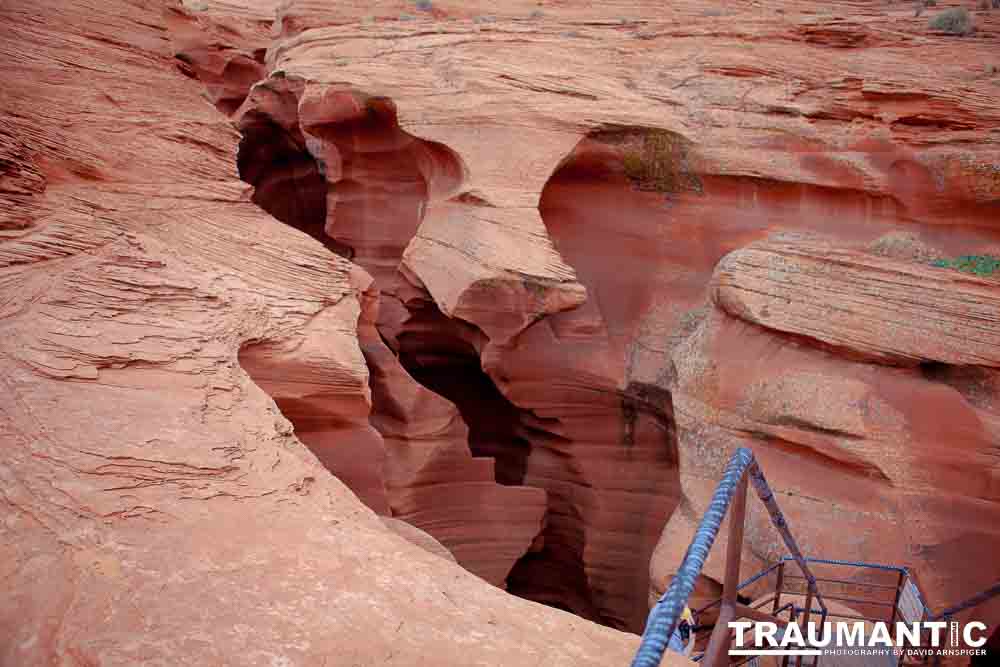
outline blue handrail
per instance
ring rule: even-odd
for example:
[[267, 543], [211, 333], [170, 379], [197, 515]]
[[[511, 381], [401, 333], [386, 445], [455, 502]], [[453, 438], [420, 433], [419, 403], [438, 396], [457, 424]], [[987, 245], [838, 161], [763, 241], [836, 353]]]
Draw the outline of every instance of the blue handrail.
[[748, 474], [758, 496], [768, 510], [772, 523], [776, 527], [792, 557], [798, 564], [825, 616], [827, 608], [816, 587], [816, 581], [794, 539], [751, 450], [739, 447], [730, 459], [677, 572], [667, 590], [650, 611], [640, 645], [632, 662], [632, 667], [658, 667], [672, 635], [718, 533], [723, 519], [744, 475]]

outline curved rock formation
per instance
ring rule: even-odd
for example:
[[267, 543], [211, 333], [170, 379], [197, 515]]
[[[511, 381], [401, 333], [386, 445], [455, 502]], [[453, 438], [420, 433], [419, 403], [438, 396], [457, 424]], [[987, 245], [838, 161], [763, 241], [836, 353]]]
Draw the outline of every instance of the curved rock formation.
[[[277, 394], [299, 406], [322, 394], [322, 409], [359, 434], [368, 397], [366, 369], [355, 331], [366, 295], [357, 268], [259, 210], [234, 172], [238, 133], [202, 95], [202, 85], [177, 73], [159, 12], [145, 4], [69, 2], [5, 4], [0, 13], [8, 32], [0, 51], [31, 56], [7, 59], [1, 135], [17, 138], [3, 144], [3, 211], [17, 206], [17, 216], [5, 217], [0, 252], [4, 336], [0, 349], [4, 401], [0, 401], [2, 552], [5, 603], [0, 611], [0, 662], [7, 664], [320, 664], [331, 661], [467, 664], [470, 659], [496, 664], [600, 664], [627, 661], [636, 639], [508, 595], [389, 532], [303, 445], [269, 396], [241, 368], [239, 354]], [[276, 364], [290, 370], [271, 376]]]
[[382, 436], [387, 452], [386, 486], [392, 514], [424, 530], [443, 543], [462, 565], [495, 585], [503, 587], [513, 565], [532, 545], [541, 530], [545, 506], [545, 493], [538, 489], [497, 485], [493, 458], [472, 455], [468, 444], [468, 429], [456, 406], [414, 380], [383, 341], [376, 327], [378, 295], [370, 292], [366, 294], [368, 307], [359, 324], [359, 341], [371, 372], [370, 383], [374, 400], [370, 423]]
[[[950, 544], [980, 545], [973, 553], [1000, 538], [984, 512], [997, 500], [994, 466], [988, 454], [996, 437], [996, 370], [988, 367], [988, 345], [979, 345], [977, 332], [965, 332], [966, 344], [958, 354], [950, 336], [977, 321], [977, 311], [994, 314], [983, 302], [995, 298], [995, 283], [958, 273], [827, 246], [812, 241], [763, 243], [735, 253], [721, 263], [712, 287], [721, 307], [712, 311], [675, 353], [678, 408], [693, 431], [691, 436], [721, 449], [741, 443], [752, 444], [781, 489], [790, 484], [783, 504], [807, 553], [827, 553], [844, 549], [842, 533], [822, 529], [835, 521], [844, 527], [857, 558], [872, 562], [915, 562], [924, 585], [935, 591], [964, 586], [963, 579], [978, 574], [945, 565]], [[840, 338], [787, 326], [808, 307], [864, 310], [851, 334]], [[797, 321], [827, 326], [834, 332], [839, 312]], [[774, 554], [763, 529], [754, 550], [759, 554]], [[760, 274], [756, 260], [773, 253], [776, 261]], [[796, 460], [795, 481], [787, 470], [787, 460]], [[888, 361], [907, 364], [893, 370], [881, 365]], [[815, 273], [810, 264], [822, 256], [824, 264]], [[691, 469], [707, 467], [692, 457]], [[772, 283], [763, 286], [755, 282], [760, 275]], [[731, 311], [761, 324], [733, 318]], [[833, 290], [824, 293], [824, 276]], [[784, 291], [779, 285], [806, 287]], [[837, 469], [837, 477], [821, 471]]]
[[[390, 513], [385, 480], [385, 446], [378, 432], [369, 424], [368, 417], [372, 407], [367, 370], [355, 340], [361, 306], [358, 298], [324, 310], [310, 318], [298, 332], [279, 340], [243, 345], [238, 356], [239, 363], [255, 384], [271, 396], [284, 417], [292, 423], [297, 438], [307, 445], [323, 465], [332, 471], [370, 507], [381, 514]], [[353, 286], [357, 295], [369, 286], [371, 278], [357, 270]], [[351, 375], [333, 371], [340, 368], [353, 369]]]
[[[0, 613], [5, 663], [227, 662], [313, 664], [332, 654], [345, 661], [417, 664], [607, 664], [625, 661], [635, 640], [506, 595], [391, 533], [329, 471], [379, 512], [408, 521], [439, 540], [468, 569], [521, 595], [618, 628], [640, 630], [649, 593], [667, 582], [733, 446], [753, 445], [804, 549], [810, 554], [900, 563], [917, 569], [935, 607], [995, 580], [999, 387], [994, 346], [996, 280], [929, 265], [934, 260], [1000, 254], [997, 80], [982, 66], [995, 58], [998, 14], [983, 12], [975, 35], [963, 39], [930, 33], [909, 9], [826, 2], [728, 3], [721, 15], [702, 3], [495, 4], [441, 0], [419, 5], [257, 0], [190, 0], [155, 10], [125, 3], [67, 0], [45, 6], [3, 6], [9, 67], [0, 128], [0, 310], [9, 334], [0, 345], [8, 402], [2, 404], [5, 578], [12, 602]], [[779, 552], [757, 509], [746, 542], [748, 571]], [[703, 583], [709, 592], [722, 574], [710, 559]]]
[[457, 562], [453, 554], [439, 542], [427, 533], [402, 520], [389, 517], [382, 517], [382, 524], [408, 541], [439, 557], [452, 562]]
[[[255, 185], [254, 200], [278, 218], [320, 240], [372, 272], [379, 287], [370, 289], [359, 333], [367, 362], [372, 371], [375, 400], [371, 423], [388, 442], [387, 503], [374, 499], [368, 506], [388, 511], [435, 535], [471, 571], [502, 587], [514, 562], [527, 551], [541, 529], [545, 495], [540, 490], [507, 488], [495, 484], [492, 460], [472, 457], [466, 442], [467, 430], [455, 406], [416, 383], [388, 348], [379, 329], [390, 331], [400, 312], [397, 293], [401, 278], [397, 270], [406, 244], [414, 234], [429, 200], [447, 196], [461, 184], [463, 165], [446, 147], [419, 139], [399, 129], [391, 99], [370, 97], [343, 87], [310, 83], [282, 72], [254, 85], [238, 115], [243, 139], [240, 152], [240, 177]], [[330, 467], [352, 487], [351, 465], [370, 472], [378, 468], [343, 447], [340, 452], [354, 463]]]
[[[543, 536], [508, 578], [512, 590], [620, 627], [639, 629], [648, 581], [644, 566], [669, 515], [670, 554], [683, 549], [690, 526], [673, 507], [696, 519], [732, 444], [772, 442], [755, 435], [733, 437], [713, 408], [699, 407], [729, 347], [770, 352], [769, 337], [718, 312], [706, 298], [717, 262], [728, 253], [781, 230], [828, 235], [844, 250], [875, 244], [891, 257], [901, 243], [933, 247], [934, 258], [991, 252], [998, 240], [989, 223], [997, 202], [997, 144], [982, 139], [999, 118], [987, 91], [968, 92], [966, 62], [986, 57], [992, 38], [988, 26], [956, 56], [953, 39], [927, 35], [920, 23], [889, 9], [859, 16], [849, 5], [798, 6], [773, 18], [742, 6], [728, 6], [724, 20], [682, 2], [632, 20], [610, 5], [559, 11], [551, 18], [516, 3], [488, 18], [481, 7], [442, 1], [408, 18], [380, 5], [358, 23], [352, 9], [302, 2], [281, 8], [266, 64], [271, 78], [295, 82], [299, 114], [308, 106], [337, 121], [320, 142], [309, 140], [303, 115], [297, 143], [334, 182], [344, 181], [342, 219], [331, 212], [342, 200], [329, 194], [324, 232], [374, 275], [382, 293], [377, 330], [413, 377], [455, 404], [469, 426], [472, 451], [496, 458], [498, 480], [545, 488], [549, 501]], [[823, 437], [854, 437], [869, 427], [826, 406], [822, 386], [862, 397], [865, 385], [831, 369], [791, 368], [787, 379], [760, 378], [746, 408], [766, 418], [776, 453], [807, 457], [836, 488], [892, 476], [857, 446], [825, 447]], [[777, 462], [780, 491], [800, 492], [794, 469]], [[446, 185], [428, 194], [425, 161]], [[872, 510], [858, 525], [868, 532], [887, 514]], [[443, 147], [423, 161], [413, 153], [414, 145]], [[374, 167], [363, 145], [377, 146], [385, 167]], [[883, 317], [869, 326], [873, 338], [888, 325]], [[833, 338], [851, 334], [847, 315]], [[843, 558], [869, 553], [858, 543]], [[934, 62], [938, 74], [928, 81], [926, 63]], [[933, 472], [924, 476], [944, 481], [951, 473]], [[571, 15], [575, 23], [565, 31], [556, 28]], [[940, 595], [963, 587], [941, 584]], [[924, 373], [951, 371], [924, 365]]]
[[[513, 562], [530, 544], [532, 552], [516, 576], [518, 592], [621, 627], [641, 628], [649, 553], [670, 510], [671, 478], [676, 472], [668, 397], [637, 386], [625, 387], [623, 348], [611, 348], [599, 333], [594, 342], [595, 365], [581, 377], [569, 356], [554, 366], [538, 365], [535, 378], [563, 375], [569, 390], [554, 414], [545, 399], [516, 403], [514, 373], [502, 369], [504, 354], [546, 354], [536, 343], [519, 352], [515, 339], [542, 318], [583, 304], [587, 294], [551, 244], [537, 211], [521, 206], [494, 206], [475, 185], [477, 174], [446, 146], [416, 138], [398, 127], [394, 102], [322, 80], [290, 61], [268, 79], [254, 85], [236, 115], [244, 137], [240, 153], [241, 177], [255, 185], [254, 200], [281, 219], [319, 239], [372, 272], [381, 290], [376, 326], [364, 347], [379, 393], [405, 395], [408, 376], [381, 345], [381, 337], [398, 350], [409, 371], [458, 405], [466, 419], [477, 419], [470, 442], [476, 454], [499, 460], [499, 478], [510, 484], [538, 487], [550, 493], [543, 539], [531, 541], [541, 525], [540, 493], [483, 485], [492, 475], [487, 461], [461, 463], [463, 447], [448, 455], [440, 445], [428, 450], [407, 422], [428, 422], [428, 402], [403, 401], [410, 414], [399, 413], [398, 405], [377, 400], [371, 422], [398, 448], [389, 447], [389, 501], [394, 515], [404, 517], [438, 537], [474, 572], [502, 585]], [[618, 458], [629, 474], [621, 479], [602, 481], [605, 457], [600, 453], [608, 442], [627, 445]], [[623, 531], [617, 517], [629, 511], [635, 481], [648, 490], [639, 516]], [[527, 459], [534, 439], [575, 461], [553, 467], [547, 455], [534, 454], [537, 465]], [[451, 473], [433, 472], [440, 463], [413, 468], [413, 449], [434, 461], [450, 460]], [[571, 489], [608, 487], [587, 500]], [[441, 336], [454, 338], [449, 351], [441, 355]], [[562, 585], [552, 571], [563, 571], [571, 583]], [[481, 386], [483, 395], [470, 397], [467, 386]], [[589, 462], [586, 441], [592, 440], [596, 456]], [[460, 382], [439, 381], [458, 370]]]
[[713, 283], [712, 300], [732, 316], [787, 334], [815, 339], [817, 346], [842, 350], [846, 356], [855, 356], [878, 363], [909, 366], [932, 362], [951, 365], [995, 367], [1000, 365], [1000, 294], [995, 280], [966, 275], [949, 269], [893, 260], [820, 244], [793, 242], [755, 245], [730, 254], [719, 263]]

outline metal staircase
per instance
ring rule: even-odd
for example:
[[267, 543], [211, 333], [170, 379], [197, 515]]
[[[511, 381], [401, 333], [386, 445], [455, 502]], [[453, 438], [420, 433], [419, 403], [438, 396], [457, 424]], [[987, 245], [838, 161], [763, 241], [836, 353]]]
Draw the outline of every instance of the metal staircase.
[[[651, 610], [632, 667], [658, 667], [720, 529], [724, 516], [731, 510], [722, 597], [694, 611], [695, 618], [718, 606], [719, 612], [705, 650], [692, 658], [707, 667], [745, 664], [754, 658], [729, 655], [733, 637], [727, 622], [739, 619], [774, 623], [781, 628], [794, 619], [803, 629], [811, 618], [821, 623], [829, 619], [888, 623], [947, 620], [1000, 594], [1000, 583], [937, 614], [931, 614], [916, 579], [907, 568], [881, 564], [805, 557], [800, 551], [751, 450], [742, 447], [733, 454], [669, 588]], [[748, 481], [752, 484], [789, 554], [745, 581], [738, 582], [744, 530]], [[866, 665], [915, 665], [940, 662], [940, 656], [900, 660], [894, 656], [884, 656], [879, 660], [867, 661]], [[802, 656], [778, 656], [779, 664], [812, 667], [821, 663], [818, 655], [804, 661]], [[759, 598], [750, 604], [742, 603], [742, 591], [754, 590]], [[843, 603], [842, 609], [830, 610], [826, 600]]]

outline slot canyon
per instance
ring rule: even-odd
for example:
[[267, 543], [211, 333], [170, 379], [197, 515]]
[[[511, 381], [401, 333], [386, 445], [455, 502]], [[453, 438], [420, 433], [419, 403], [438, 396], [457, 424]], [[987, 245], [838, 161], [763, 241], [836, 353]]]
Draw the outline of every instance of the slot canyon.
[[[963, 37], [935, 32], [907, 5], [850, 2], [649, 3], [643, 0], [468, 2], [269, 0], [57, 0], [39, 5], [16, 0], [0, 8], [8, 30], [0, 136], [0, 367], [2, 550], [8, 603], [0, 615], [0, 665], [227, 664], [626, 665], [653, 604], [674, 577], [732, 452], [752, 448], [803, 551], [810, 556], [900, 565], [917, 574], [929, 606], [940, 609], [1000, 579], [1000, 110], [999, 60], [1000, 10], [975, 12], [976, 32]], [[750, 502], [739, 574], [748, 578], [787, 553], [763, 506]], [[727, 538], [721, 534], [696, 585], [691, 608], [720, 596]], [[1000, 598], [974, 612], [993, 629], [1000, 620]]]

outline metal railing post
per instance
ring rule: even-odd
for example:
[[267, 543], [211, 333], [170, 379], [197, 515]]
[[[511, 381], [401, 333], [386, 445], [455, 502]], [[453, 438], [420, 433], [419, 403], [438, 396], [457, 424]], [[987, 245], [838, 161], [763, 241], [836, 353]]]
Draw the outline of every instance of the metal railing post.
[[722, 604], [718, 620], [710, 638], [703, 662], [708, 667], [717, 667], [728, 663], [728, 650], [730, 642], [730, 631], [727, 623], [735, 618], [745, 520], [747, 493], [747, 475], [745, 471], [741, 476], [733, 497], [729, 515], [729, 534], [727, 548]]
[[898, 577], [897, 584], [890, 622], [890, 626], [894, 626], [896, 620], [900, 598], [905, 581], [905, 576], [904, 571], [900, 571]]
[[[805, 599], [805, 606], [802, 627], [804, 632], [808, 632], [808, 624], [811, 612], [811, 607], [813, 600], [814, 584], [810, 584], [807, 590], [807, 593]], [[796, 658], [796, 667], [801, 667], [802, 659], [802, 655], [798, 655]]]
[[780, 606], [780, 598], [783, 591], [784, 579], [784, 573], [785, 561], [782, 560], [779, 565], [776, 577], [775, 597], [772, 608], [772, 614], [776, 614]]
[[806, 560], [790, 532], [785, 518], [778, 505], [763, 473], [755, 459], [749, 469], [749, 475], [758, 497], [764, 505], [770, 516], [772, 524], [778, 532], [790, 554], [799, 567], [803, 576], [814, 591], [816, 598], [819, 603], [824, 619], [827, 613], [827, 607], [823, 598], [816, 587], [816, 579], [808, 565]]
[[746, 472], [744, 472], [735, 492], [729, 515], [729, 538], [727, 546], [727, 558], [723, 592], [724, 604], [735, 605], [737, 598], [745, 522], [747, 498], [748, 477]]
[[[739, 572], [739, 555], [742, 545], [748, 482], [752, 483], [756, 494], [766, 508], [772, 523], [807, 581], [825, 619], [828, 609], [816, 586], [816, 580], [792, 535], [752, 451], [746, 448], [739, 448], [731, 457], [682, 561], [667, 590], [650, 611], [640, 644], [632, 662], [632, 667], [658, 667], [683, 610], [691, 594], [734, 496], [738, 507], [731, 522], [730, 558], [727, 562], [726, 584], [724, 588], [727, 598], [721, 606], [717, 625], [726, 631], [713, 634], [709, 647], [712, 657], [721, 654], [729, 644], [728, 623], [738, 611], [748, 613], [754, 610], [736, 604]], [[712, 667], [713, 663], [709, 660], [705, 667]]]

